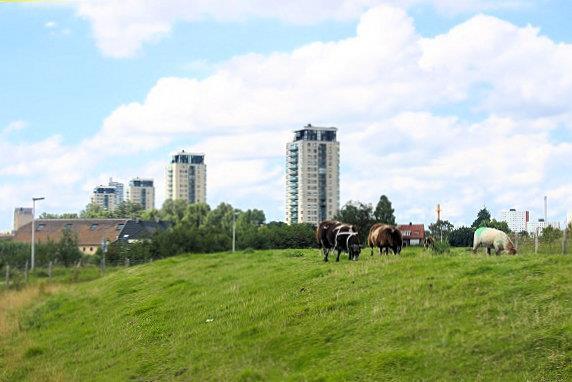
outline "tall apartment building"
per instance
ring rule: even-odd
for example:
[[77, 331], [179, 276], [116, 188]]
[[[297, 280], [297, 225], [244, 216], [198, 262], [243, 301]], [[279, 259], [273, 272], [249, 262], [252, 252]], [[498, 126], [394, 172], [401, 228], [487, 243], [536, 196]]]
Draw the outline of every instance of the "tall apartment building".
[[116, 193], [117, 191], [116, 187], [110, 186], [102, 186], [95, 187], [91, 196], [91, 203], [95, 205], [99, 206], [104, 209], [112, 211], [118, 206]]
[[166, 198], [174, 200], [181, 199], [188, 201], [190, 203], [206, 203], [206, 167], [204, 154], [188, 153], [183, 150], [172, 156], [171, 163], [167, 166], [166, 177]]
[[115, 187], [116, 191], [115, 196], [116, 194], [116, 205], [118, 205], [122, 203], [125, 199], [124, 198], [124, 184], [119, 182], [114, 182], [112, 177], [109, 180], [108, 186], [113, 187]]
[[31, 222], [33, 218], [33, 213], [32, 208], [29, 208], [19, 207], [14, 209], [14, 224], [13, 228], [15, 232], [16, 231], [21, 227]]
[[506, 222], [509, 228], [512, 232], [519, 233], [524, 231], [528, 231], [528, 224], [530, 220], [530, 215], [529, 211], [518, 211], [515, 209], [509, 209], [511, 210], [501, 212], [500, 221]]
[[333, 127], [316, 127], [309, 124], [303, 128], [295, 131], [293, 141], [287, 144], [286, 151], [286, 220], [287, 224], [300, 223], [309, 223], [316, 224], [323, 220], [333, 218], [339, 208], [339, 143], [336, 139], [337, 129]]
[[153, 209], [155, 205], [155, 192], [154, 183], [153, 179], [145, 179], [135, 178], [130, 181], [127, 193], [129, 201], [135, 204], [141, 205], [145, 210]]

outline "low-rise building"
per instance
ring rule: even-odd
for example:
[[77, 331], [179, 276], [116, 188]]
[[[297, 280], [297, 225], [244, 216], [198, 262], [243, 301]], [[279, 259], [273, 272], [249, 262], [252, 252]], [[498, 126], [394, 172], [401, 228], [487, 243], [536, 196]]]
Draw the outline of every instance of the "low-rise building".
[[[97, 249], [101, 247], [104, 242], [112, 243], [118, 240], [129, 242], [139, 241], [150, 238], [155, 232], [163, 230], [170, 226], [170, 222], [160, 222], [125, 219], [37, 219], [35, 226], [35, 235], [36, 243], [45, 243], [51, 241], [56, 242], [60, 240], [63, 234], [64, 230], [68, 229], [77, 236], [79, 250], [85, 254], [92, 255], [96, 253]], [[14, 241], [26, 243], [31, 243], [31, 222], [21, 227], [15, 232]]]
[[535, 234], [541, 235], [544, 228], [549, 227], [549, 226], [555, 228], [560, 229], [560, 223], [558, 222], [548, 222], [543, 219], [538, 219], [537, 221], [533, 221], [528, 224], [528, 232], [533, 235], [537, 235]]
[[424, 241], [425, 237], [425, 231], [424, 224], [416, 224], [408, 223], [410, 224], [399, 225], [396, 227], [400, 230], [402, 234], [404, 246], [415, 245], [422, 245]]

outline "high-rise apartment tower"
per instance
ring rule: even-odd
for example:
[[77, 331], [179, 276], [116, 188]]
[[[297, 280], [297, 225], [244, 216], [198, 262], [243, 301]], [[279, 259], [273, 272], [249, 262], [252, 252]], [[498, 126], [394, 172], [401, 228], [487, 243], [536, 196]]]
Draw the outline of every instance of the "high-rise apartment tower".
[[115, 190], [116, 201], [116, 205], [119, 206], [124, 200], [124, 184], [119, 182], [113, 181], [113, 178], [110, 178], [109, 181], [108, 186], [113, 187], [115, 187], [116, 191]]
[[186, 153], [184, 150], [173, 155], [170, 163], [167, 168], [166, 175], [166, 198], [174, 200], [181, 199], [188, 201], [190, 203], [206, 203], [206, 173], [205, 154]]
[[91, 196], [91, 203], [95, 205], [99, 206], [103, 209], [113, 211], [118, 206], [116, 193], [117, 191], [116, 187], [112, 186], [102, 186], [95, 187]]
[[153, 209], [155, 205], [155, 192], [154, 183], [153, 179], [145, 179], [135, 178], [130, 181], [127, 193], [128, 195], [128, 200], [132, 203], [137, 204], [141, 206], [146, 210]]
[[286, 220], [287, 224], [298, 223], [309, 223], [316, 224], [323, 220], [333, 218], [339, 208], [339, 143], [336, 139], [337, 129], [333, 127], [316, 127], [309, 124], [303, 128], [295, 131], [293, 141], [287, 144], [286, 151]]

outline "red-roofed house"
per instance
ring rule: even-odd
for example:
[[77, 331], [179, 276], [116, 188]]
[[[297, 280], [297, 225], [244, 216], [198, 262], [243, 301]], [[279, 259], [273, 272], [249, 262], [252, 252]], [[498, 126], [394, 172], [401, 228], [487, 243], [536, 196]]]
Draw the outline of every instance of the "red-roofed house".
[[422, 245], [425, 238], [425, 231], [424, 224], [414, 224], [411, 223], [403, 225], [398, 225], [397, 228], [401, 231], [403, 238], [404, 246], [415, 245]]

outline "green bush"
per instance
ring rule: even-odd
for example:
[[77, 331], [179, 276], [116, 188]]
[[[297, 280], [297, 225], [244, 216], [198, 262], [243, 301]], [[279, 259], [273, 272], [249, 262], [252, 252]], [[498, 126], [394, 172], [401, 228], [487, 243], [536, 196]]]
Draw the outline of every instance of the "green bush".
[[433, 247], [432, 248], [433, 252], [437, 254], [442, 254], [449, 253], [450, 251], [450, 246], [448, 242], [444, 241], [436, 241]]

